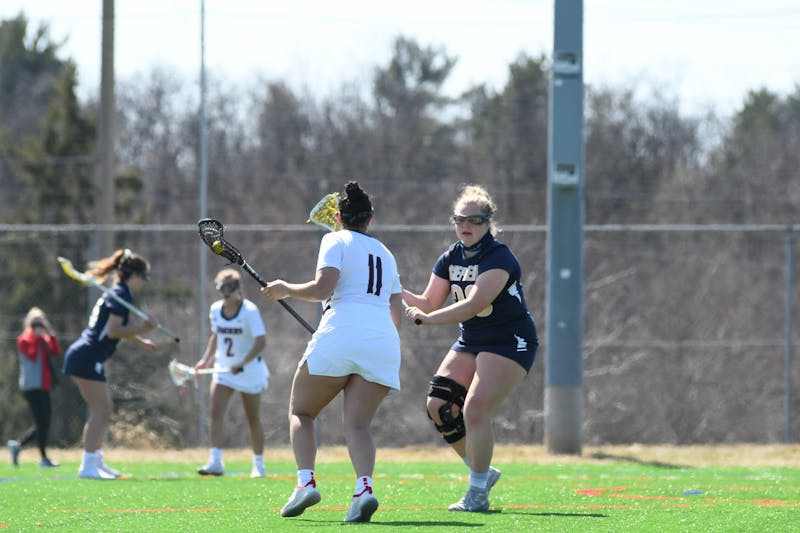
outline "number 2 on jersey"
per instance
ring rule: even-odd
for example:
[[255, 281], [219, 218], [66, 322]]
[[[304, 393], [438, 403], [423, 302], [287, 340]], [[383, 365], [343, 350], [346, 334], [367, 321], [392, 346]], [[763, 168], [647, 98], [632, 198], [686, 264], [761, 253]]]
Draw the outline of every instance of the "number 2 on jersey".
[[380, 296], [380, 291], [382, 287], [382, 266], [381, 257], [369, 254], [368, 259], [369, 279], [368, 277], [367, 293], [377, 295], [375, 296]]
[[233, 350], [233, 339], [230, 337], [223, 337], [223, 341], [226, 346], [226, 356], [229, 357], [233, 357], [235, 354]]

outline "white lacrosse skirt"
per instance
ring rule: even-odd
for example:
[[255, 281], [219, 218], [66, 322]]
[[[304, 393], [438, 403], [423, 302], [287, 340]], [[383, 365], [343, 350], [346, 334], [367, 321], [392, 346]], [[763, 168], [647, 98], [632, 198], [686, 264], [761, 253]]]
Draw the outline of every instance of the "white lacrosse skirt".
[[[250, 394], [259, 394], [267, 389], [270, 373], [262, 357], [259, 357], [249, 363], [244, 367], [243, 371], [237, 374], [232, 374], [228, 372], [215, 374], [214, 378], [218, 384], [226, 386], [239, 392]], [[220, 368], [222, 365], [215, 364], [215, 367]]]
[[325, 312], [318, 328], [310, 340], [299, 364], [307, 363], [309, 373], [313, 375], [338, 377], [356, 374], [368, 381], [387, 386], [394, 392], [400, 391], [400, 374], [401, 356], [399, 335], [386, 308], [341, 303], [334, 309], [330, 309]]

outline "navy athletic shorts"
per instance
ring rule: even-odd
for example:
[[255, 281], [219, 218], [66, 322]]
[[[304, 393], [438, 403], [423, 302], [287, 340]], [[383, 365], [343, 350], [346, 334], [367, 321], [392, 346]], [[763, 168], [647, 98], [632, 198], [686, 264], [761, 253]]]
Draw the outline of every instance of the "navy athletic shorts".
[[512, 322], [471, 331], [462, 330], [462, 334], [452, 346], [450, 350], [470, 353], [491, 352], [513, 360], [529, 372], [534, 362], [539, 343], [536, 328], [532, 319], [529, 315], [521, 319]]
[[102, 354], [98, 354], [96, 348], [82, 339], [79, 339], [69, 347], [65, 355], [63, 370], [64, 374], [95, 381], [106, 381], [106, 377], [104, 373], [103, 362], [107, 357]]

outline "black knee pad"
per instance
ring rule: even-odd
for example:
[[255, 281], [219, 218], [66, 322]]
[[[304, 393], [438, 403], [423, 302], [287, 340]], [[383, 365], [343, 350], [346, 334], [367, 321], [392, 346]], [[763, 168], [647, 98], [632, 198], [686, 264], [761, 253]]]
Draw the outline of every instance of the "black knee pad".
[[[453, 380], [444, 376], [435, 375], [431, 381], [428, 396], [444, 400], [446, 402], [439, 409], [439, 416], [442, 423], [437, 425], [434, 421], [435, 428], [439, 431], [446, 442], [453, 443], [458, 441], [465, 437], [465, 429], [463, 417], [463, 408], [467, 391], [465, 387]], [[454, 416], [451, 409], [454, 405], [458, 407], [458, 414]], [[428, 412], [429, 419], [432, 418]]]

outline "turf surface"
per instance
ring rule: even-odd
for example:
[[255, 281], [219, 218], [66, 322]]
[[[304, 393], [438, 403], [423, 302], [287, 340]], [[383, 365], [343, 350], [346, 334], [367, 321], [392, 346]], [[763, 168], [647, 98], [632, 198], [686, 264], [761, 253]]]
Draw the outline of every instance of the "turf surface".
[[[467, 485], [467, 469], [444, 452], [441, 461], [380, 462], [380, 450], [374, 488], [381, 505], [368, 526], [371, 531], [402, 531], [419, 528], [423, 531], [704, 531], [798, 531], [800, 527], [800, 467], [772, 466], [690, 466], [609, 456], [602, 461], [543, 464], [519, 460], [495, 463], [504, 473], [490, 497], [492, 507], [487, 513], [453, 513], [446, 506], [460, 499]], [[365, 527], [360, 524], [343, 524], [355, 480], [348, 460], [319, 462], [317, 472], [318, 486], [323, 496], [322, 502], [295, 518], [281, 518], [278, 513], [294, 486], [294, 464], [285, 460], [267, 462], [267, 478], [249, 479], [249, 460], [226, 460], [227, 475], [217, 478], [202, 478], [194, 473], [199, 464], [170, 457], [168, 461], [153, 460], [110, 463], [125, 473], [125, 478], [114, 481], [77, 480], [77, 461], [65, 461], [58, 469], [42, 469], [33, 461], [14, 467], [7, 463], [0, 464], [0, 529], [12, 531], [250, 531], [334, 531], [344, 527]]]

